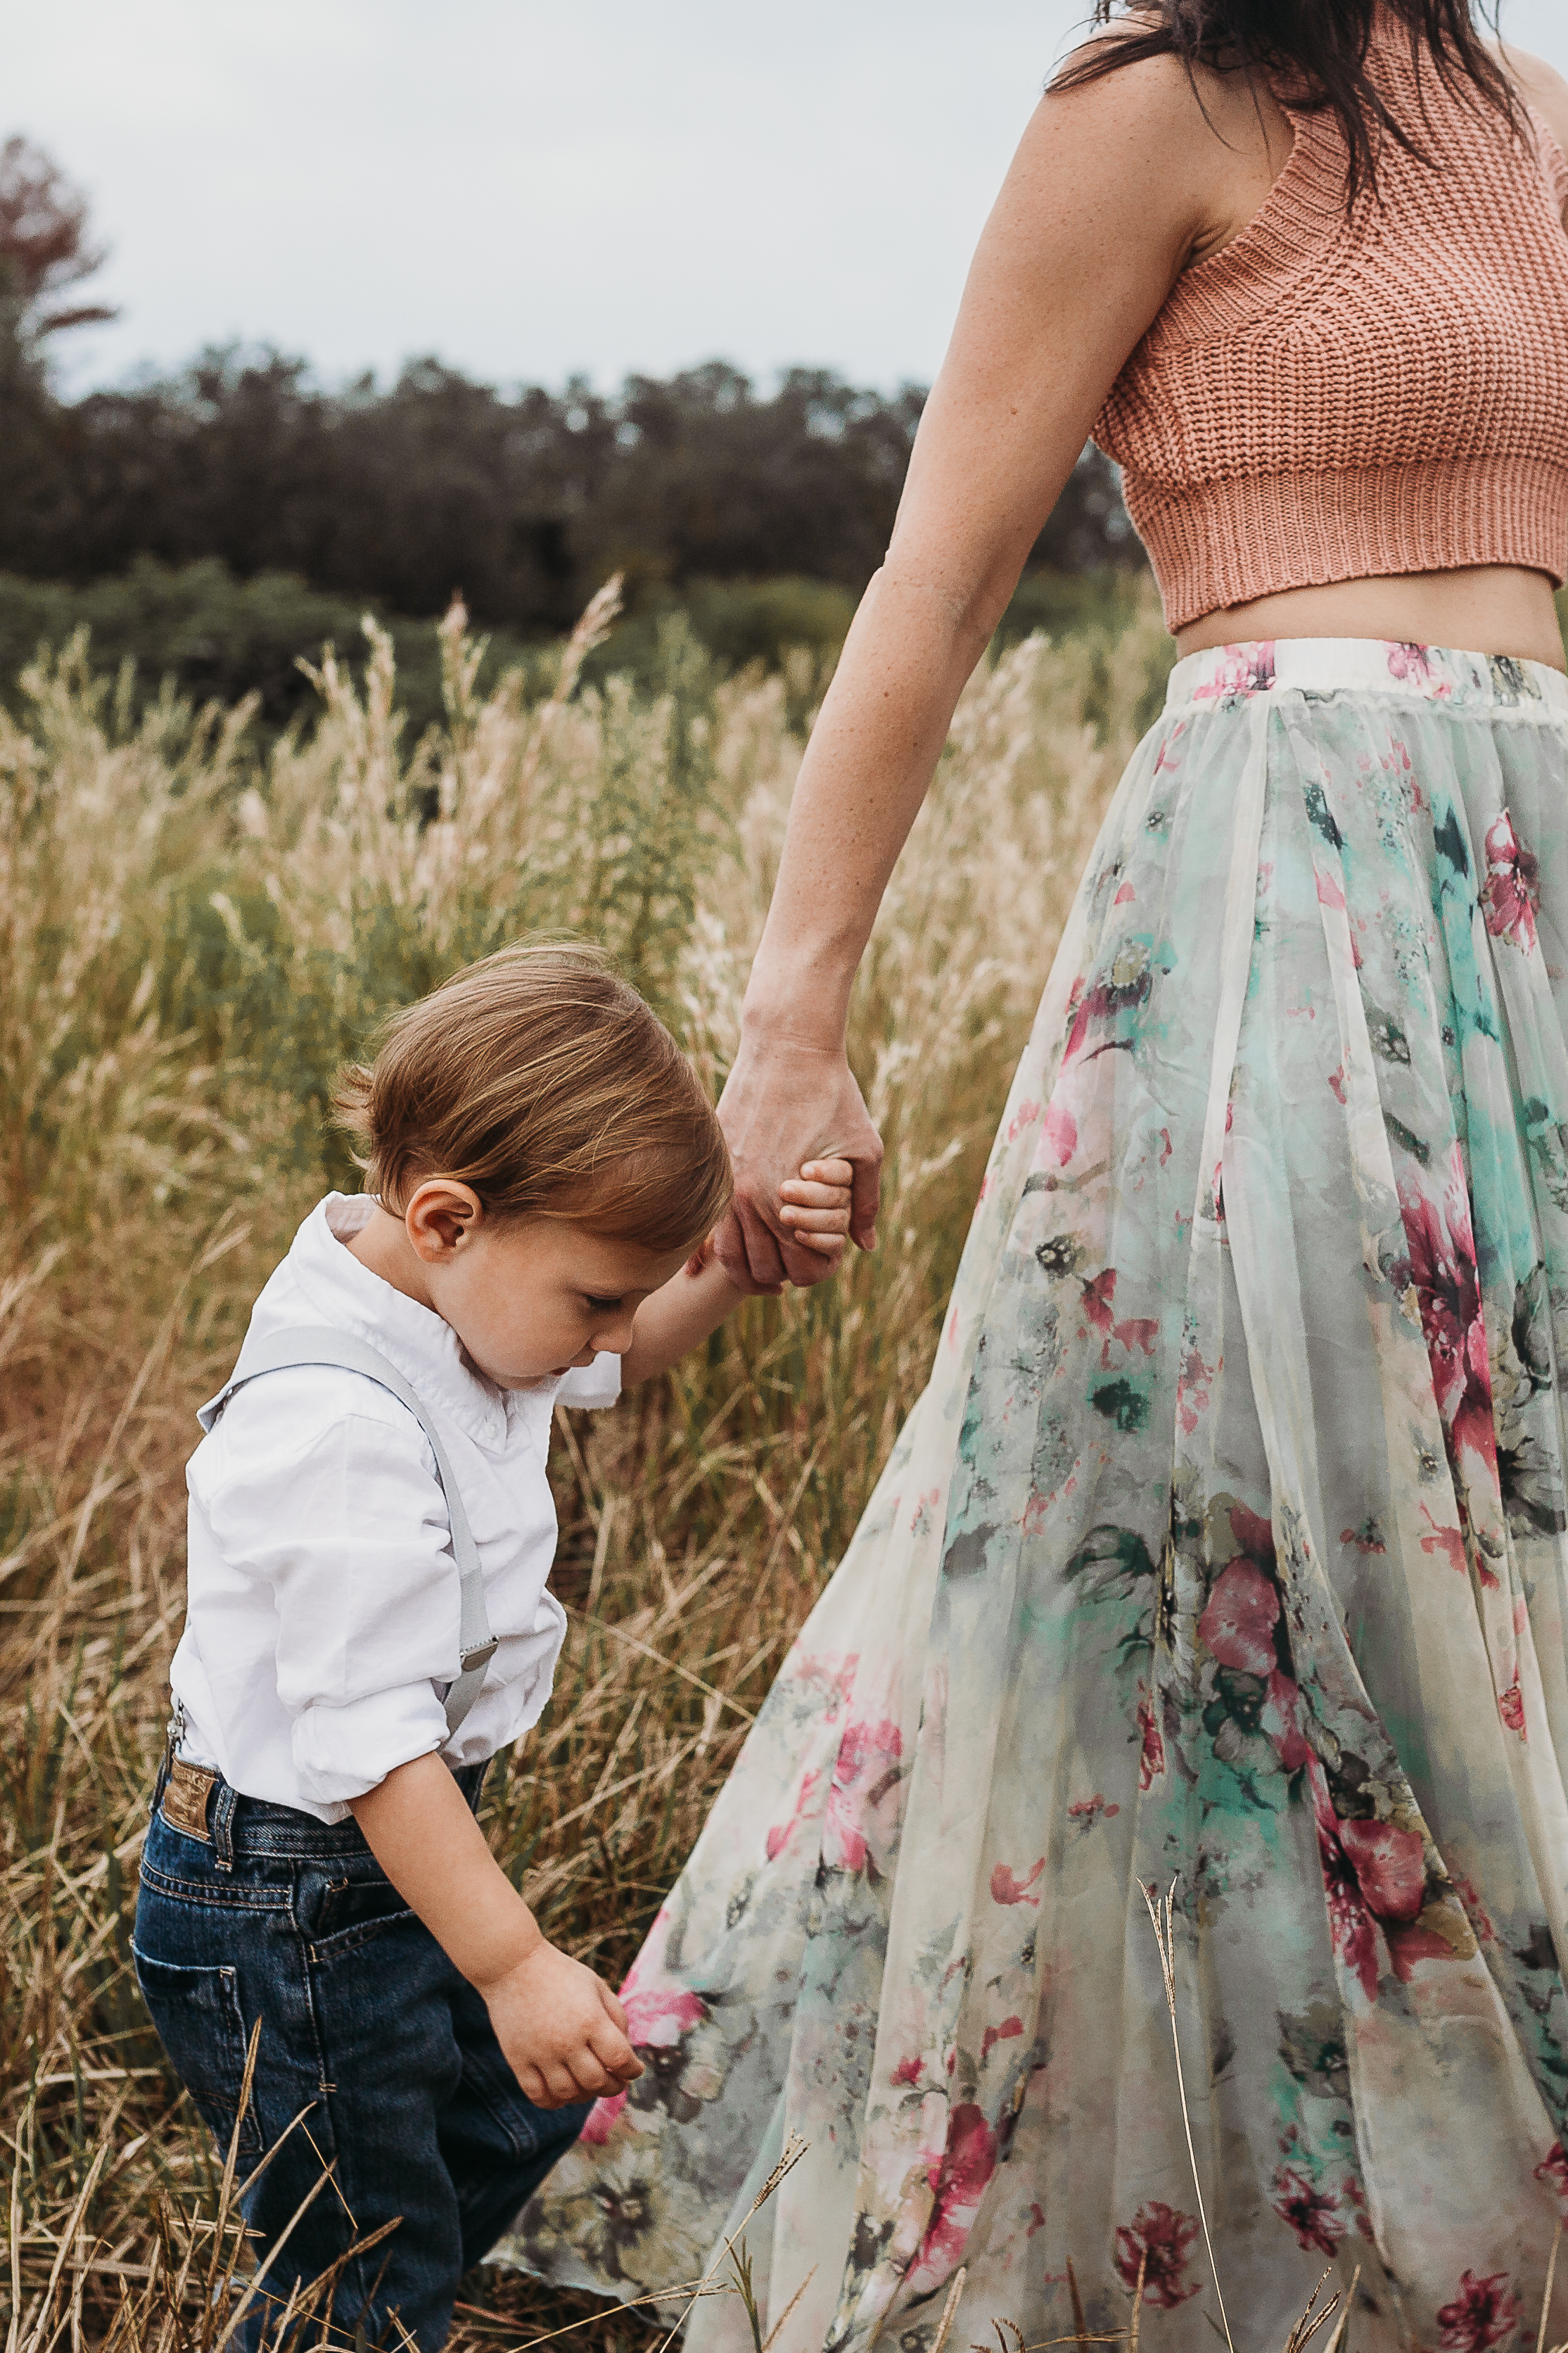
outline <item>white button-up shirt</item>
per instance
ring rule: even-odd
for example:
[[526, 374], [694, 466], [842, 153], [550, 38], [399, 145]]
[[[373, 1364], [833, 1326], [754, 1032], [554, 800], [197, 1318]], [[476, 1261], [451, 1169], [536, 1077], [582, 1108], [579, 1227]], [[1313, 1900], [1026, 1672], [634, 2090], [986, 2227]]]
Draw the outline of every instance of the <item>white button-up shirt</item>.
[[484, 1760], [534, 1725], [548, 1699], [566, 1619], [547, 1584], [558, 1532], [546, 1464], [553, 1403], [605, 1407], [619, 1396], [619, 1358], [601, 1354], [591, 1366], [520, 1391], [500, 1391], [472, 1367], [449, 1325], [361, 1264], [343, 1245], [374, 1213], [370, 1198], [330, 1195], [308, 1218], [255, 1304], [247, 1342], [294, 1325], [331, 1325], [376, 1349], [409, 1382], [447, 1449], [478, 1548], [491, 1631], [499, 1642], [479, 1695], [455, 1737], [447, 1736], [442, 1694], [458, 1672], [459, 1583], [431, 1446], [406, 1408], [368, 1377], [331, 1367], [270, 1372], [237, 1392], [189, 1461], [188, 1604], [171, 1682], [186, 1716], [182, 1755], [219, 1770], [235, 1789], [333, 1821], [398, 1765], [436, 1751], [455, 1767]]

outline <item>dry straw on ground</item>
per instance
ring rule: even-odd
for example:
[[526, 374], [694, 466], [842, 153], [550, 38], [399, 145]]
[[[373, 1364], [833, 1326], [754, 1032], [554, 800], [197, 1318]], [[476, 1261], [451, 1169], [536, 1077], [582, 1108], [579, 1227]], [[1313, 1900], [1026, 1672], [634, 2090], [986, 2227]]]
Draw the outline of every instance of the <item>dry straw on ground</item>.
[[[476, 650], [457, 614], [445, 626], [447, 723], [418, 745], [401, 740], [388, 646], [374, 635], [363, 679], [324, 659], [318, 723], [257, 767], [241, 712], [193, 715], [168, 700], [135, 721], [129, 694], [91, 682], [79, 648], [34, 668], [21, 722], [0, 715], [0, 2118], [10, 2200], [0, 2270], [11, 2353], [216, 2343], [226, 2266], [224, 2165], [168, 2077], [128, 1969], [138, 1849], [182, 1609], [184, 1481], [196, 1405], [227, 1373], [254, 1294], [311, 1201], [353, 1172], [321, 1122], [331, 1073], [384, 1011], [502, 940], [544, 926], [605, 939], [718, 1084], [733, 1047], [739, 993], [763, 913], [801, 744], [788, 719], [813, 699], [809, 670], [714, 683], [692, 642], [669, 629], [660, 692], [572, 693], [580, 639], [551, 702], [529, 709], [521, 678], [476, 697]], [[632, 1957], [794, 1632], [839, 1554], [925, 1366], [994, 1118], [1100, 813], [1161, 680], [1166, 643], [1152, 612], [1119, 641], [1029, 642], [981, 676], [964, 697], [934, 792], [889, 894], [854, 1004], [852, 1051], [889, 1148], [882, 1249], [828, 1288], [753, 1305], [701, 1356], [609, 1416], [562, 1427], [555, 1465], [563, 1531], [557, 1582], [573, 1623], [555, 1701], [528, 1751], [491, 1777], [486, 1824], [552, 1936], [614, 1978]], [[482, 2279], [466, 2290], [458, 2338], [499, 2347], [562, 2324], [573, 2309], [522, 2284]], [[571, 2340], [597, 2349], [635, 2341], [636, 2324], [607, 2316]]]

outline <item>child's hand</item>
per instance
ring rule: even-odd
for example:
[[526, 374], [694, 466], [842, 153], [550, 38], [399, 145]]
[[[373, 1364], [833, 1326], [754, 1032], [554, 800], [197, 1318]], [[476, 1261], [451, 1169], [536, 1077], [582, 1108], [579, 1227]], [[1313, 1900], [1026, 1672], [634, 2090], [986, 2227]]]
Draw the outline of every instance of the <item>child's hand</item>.
[[[748, 1286], [735, 1282], [718, 1259], [711, 1236], [691, 1254], [681, 1273], [647, 1298], [637, 1311], [631, 1348], [622, 1358], [621, 1378], [628, 1388], [663, 1370], [707, 1337], [741, 1301]], [[843, 1252], [849, 1226], [853, 1169], [851, 1162], [837, 1156], [809, 1162], [780, 1188], [780, 1219], [795, 1236], [837, 1266]], [[750, 1285], [775, 1296], [784, 1286]]]
[[831, 1158], [805, 1163], [797, 1178], [786, 1180], [780, 1187], [780, 1220], [792, 1229], [795, 1240], [835, 1260], [842, 1255], [849, 1225], [853, 1166], [846, 1159]]
[[623, 2089], [645, 2071], [626, 2036], [626, 2016], [617, 1998], [596, 1974], [544, 1939], [502, 1977], [481, 1988], [497, 2037], [525, 2095], [540, 2108], [551, 2109]]

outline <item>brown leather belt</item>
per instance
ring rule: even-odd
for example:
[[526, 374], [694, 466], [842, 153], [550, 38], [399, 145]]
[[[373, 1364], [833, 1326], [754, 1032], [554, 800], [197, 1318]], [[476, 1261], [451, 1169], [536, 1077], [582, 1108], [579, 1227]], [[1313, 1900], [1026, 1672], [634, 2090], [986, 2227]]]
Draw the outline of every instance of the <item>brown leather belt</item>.
[[163, 1819], [174, 1829], [211, 1845], [213, 1841], [207, 1825], [208, 1802], [219, 1778], [216, 1773], [176, 1757], [171, 1764], [161, 1807]]

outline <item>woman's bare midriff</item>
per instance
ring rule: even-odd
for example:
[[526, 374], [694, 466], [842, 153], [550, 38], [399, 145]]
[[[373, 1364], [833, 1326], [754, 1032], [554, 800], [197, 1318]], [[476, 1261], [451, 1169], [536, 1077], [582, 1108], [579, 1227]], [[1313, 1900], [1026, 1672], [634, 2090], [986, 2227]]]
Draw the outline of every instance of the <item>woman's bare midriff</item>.
[[1552, 583], [1543, 573], [1501, 566], [1376, 578], [1289, 590], [1205, 616], [1179, 632], [1176, 644], [1182, 656], [1222, 645], [1290, 638], [1356, 638], [1428, 645], [1537, 661], [1568, 673]]

